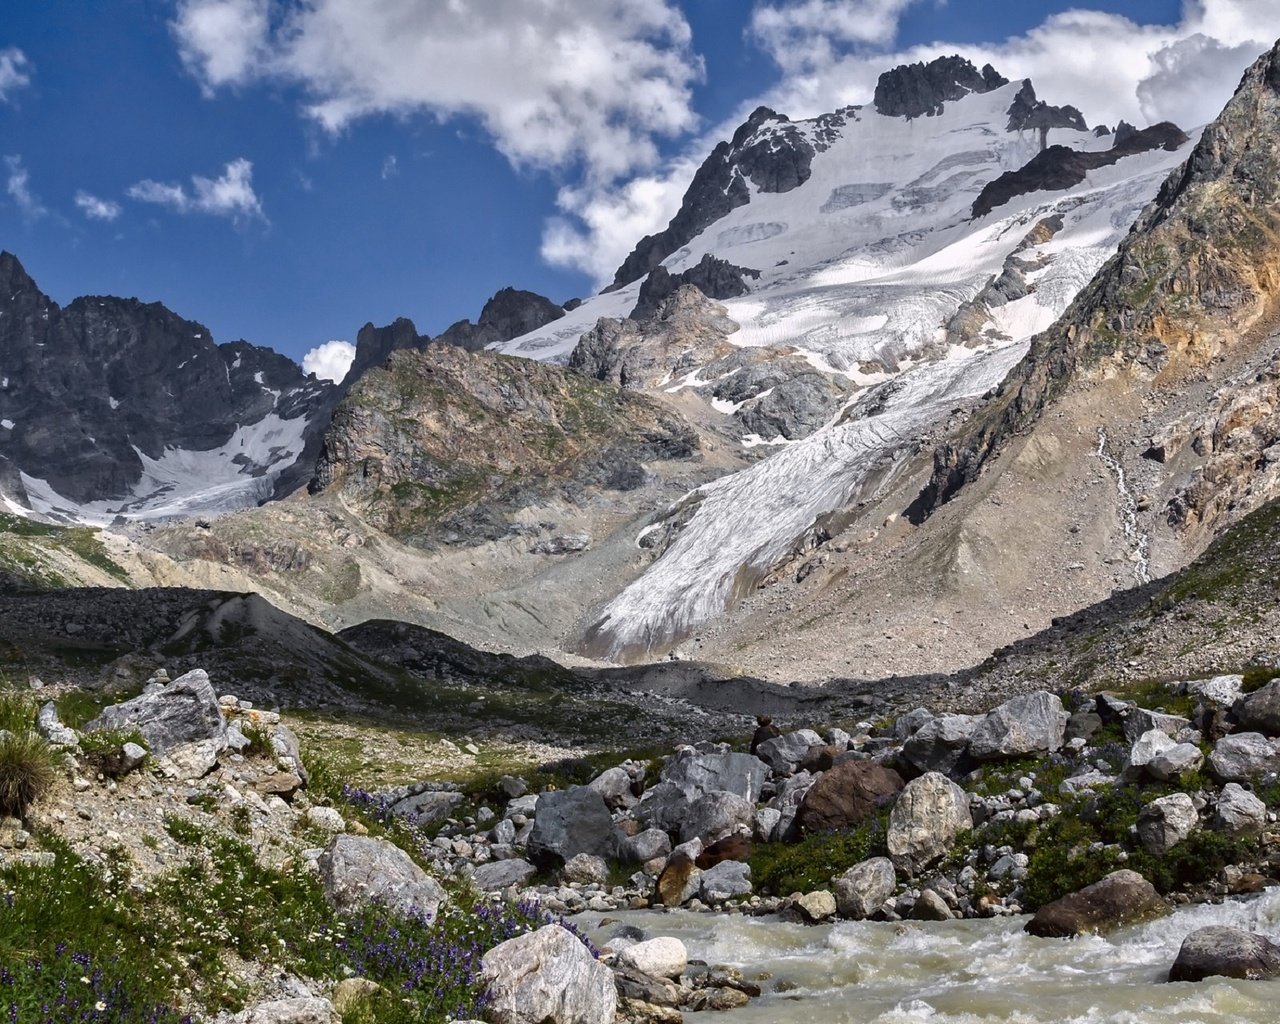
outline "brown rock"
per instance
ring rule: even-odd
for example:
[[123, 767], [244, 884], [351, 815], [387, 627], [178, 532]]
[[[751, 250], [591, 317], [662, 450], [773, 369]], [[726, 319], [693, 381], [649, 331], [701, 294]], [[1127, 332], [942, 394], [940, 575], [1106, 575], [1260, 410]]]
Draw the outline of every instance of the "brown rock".
[[1120, 927], [1140, 923], [1167, 914], [1171, 908], [1142, 875], [1130, 870], [1118, 870], [1093, 884], [1041, 907], [1024, 928], [1029, 934], [1044, 937], [1071, 937], [1083, 934], [1106, 934]]
[[819, 745], [810, 748], [800, 766], [802, 770], [813, 772], [825, 772], [832, 768], [836, 757], [846, 751], [843, 747], [836, 745]]
[[303, 785], [301, 778], [294, 772], [277, 772], [256, 781], [253, 788], [262, 796], [278, 795], [287, 802], [291, 802], [296, 793]]
[[699, 871], [693, 859], [686, 852], [682, 851], [671, 856], [657, 882], [656, 890], [658, 902], [667, 907], [677, 907], [697, 892]]
[[897, 772], [871, 761], [848, 761], [833, 767], [824, 773], [805, 795], [797, 816], [796, 823], [801, 832], [815, 832], [845, 828], [858, 823], [886, 804], [891, 803], [905, 784]]
[[770, 717], [761, 715], [757, 717], [758, 728], [754, 732], [750, 747], [750, 754], [755, 755], [760, 744], [770, 739], [775, 738], [781, 735], [780, 729], [772, 724]]
[[730, 860], [746, 862], [752, 853], [751, 839], [741, 835], [732, 835], [719, 840], [705, 848], [696, 860], [696, 866], [701, 870], [706, 870], [723, 861]]

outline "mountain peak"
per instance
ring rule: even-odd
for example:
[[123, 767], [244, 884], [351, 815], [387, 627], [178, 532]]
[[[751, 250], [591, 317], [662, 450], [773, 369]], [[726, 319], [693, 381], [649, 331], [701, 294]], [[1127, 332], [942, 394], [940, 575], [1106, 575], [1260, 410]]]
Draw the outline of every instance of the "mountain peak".
[[0, 290], [6, 297], [21, 293], [39, 292], [37, 285], [14, 254], [6, 250], [0, 250]]
[[875, 110], [884, 115], [912, 118], [940, 113], [944, 102], [958, 100], [971, 93], [986, 93], [1009, 83], [988, 63], [980, 73], [970, 60], [958, 55], [938, 57], [932, 61], [901, 65], [883, 73], [878, 80], [873, 99]]

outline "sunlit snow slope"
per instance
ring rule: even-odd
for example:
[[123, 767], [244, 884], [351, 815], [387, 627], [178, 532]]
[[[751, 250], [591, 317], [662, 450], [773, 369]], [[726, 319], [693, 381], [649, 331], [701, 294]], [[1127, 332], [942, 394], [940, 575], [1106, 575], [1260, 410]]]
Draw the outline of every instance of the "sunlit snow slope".
[[[832, 423], [804, 440], [778, 446], [760, 463], [694, 491], [677, 505], [682, 517], [695, 510], [664, 554], [606, 607], [586, 638], [589, 652], [619, 660], [659, 654], [717, 615], [782, 560], [819, 517], [851, 502], [873, 468], [892, 461], [961, 402], [992, 389], [1023, 354], [1029, 338], [1052, 323], [1107, 259], [1167, 174], [1184, 160], [1190, 145], [1127, 156], [1068, 190], [1031, 192], [974, 221], [969, 210], [982, 187], [1005, 171], [1020, 168], [1040, 150], [1039, 131], [1007, 131], [1008, 113], [1021, 82], [947, 103], [941, 115], [911, 119], [884, 116], [867, 107], [842, 112], [845, 123], [833, 133], [818, 120], [795, 126], [828, 144], [813, 157], [811, 177], [802, 185], [781, 195], [754, 190], [749, 201], [718, 220], [664, 262], [674, 274], [709, 254], [761, 272], [749, 295], [724, 303], [741, 329], [729, 339], [742, 346], [796, 346], [818, 367], [848, 375], [852, 382], [885, 381], [861, 393]], [[563, 359], [598, 316], [622, 316], [634, 305], [638, 283], [588, 301], [549, 328], [506, 344], [503, 351], [544, 359]], [[1030, 294], [980, 311], [984, 329], [961, 345], [947, 342], [951, 318], [1001, 272], [1016, 249]], [[1054, 127], [1048, 143], [1094, 152], [1111, 148], [1113, 137]], [[1051, 238], [1023, 242], [1037, 223], [1058, 216], [1063, 224]]]

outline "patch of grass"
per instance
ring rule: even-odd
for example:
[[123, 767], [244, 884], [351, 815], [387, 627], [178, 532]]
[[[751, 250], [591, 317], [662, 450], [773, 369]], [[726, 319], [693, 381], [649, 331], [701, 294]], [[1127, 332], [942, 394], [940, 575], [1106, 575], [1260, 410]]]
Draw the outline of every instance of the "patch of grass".
[[30, 805], [52, 786], [56, 780], [61, 761], [60, 756], [44, 738], [29, 729], [16, 733], [12, 732], [0, 737], [0, 816], [22, 817]]
[[888, 814], [886, 810], [845, 831], [811, 834], [794, 843], [755, 844], [749, 861], [756, 889], [780, 895], [811, 891], [828, 887], [832, 879], [863, 860], [888, 854], [885, 842]]

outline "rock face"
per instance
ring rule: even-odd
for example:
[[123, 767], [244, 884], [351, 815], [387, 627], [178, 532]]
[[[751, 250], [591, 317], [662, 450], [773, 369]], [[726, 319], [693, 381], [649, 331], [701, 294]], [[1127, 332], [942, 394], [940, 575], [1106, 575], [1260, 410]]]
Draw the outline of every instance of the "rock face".
[[824, 772], [815, 784], [808, 789], [801, 803], [795, 822], [800, 831], [808, 833], [841, 829], [853, 826], [896, 798], [904, 784], [897, 772], [871, 761], [847, 761]]
[[834, 887], [839, 912], [842, 917], [859, 920], [869, 917], [879, 909], [893, 894], [896, 880], [893, 864], [888, 858], [880, 857], [867, 860], [850, 868], [835, 880]]
[[687, 423], [652, 400], [553, 366], [432, 344], [426, 351], [396, 351], [385, 365], [363, 375], [334, 414], [310, 490], [335, 490], [374, 526], [412, 541], [432, 535], [463, 543], [502, 539], [520, 533], [516, 513], [530, 504], [582, 490], [629, 491], [646, 485], [646, 462], [692, 459], [700, 447], [697, 435]]
[[544, 792], [537, 801], [533, 827], [528, 843], [528, 855], [535, 864], [546, 867], [557, 866], [582, 853], [608, 858], [615, 854], [615, 842], [612, 818], [601, 796], [589, 787], [577, 786], [565, 790]]
[[1280, 679], [1268, 683], [1260, 689], [1243, 698], [1234, 710], [1241, 727], [1247, 730], [1259, 732], [1269, 736], [1280, 736]]
[[1008, 80], [999, 75], [988, 63], [980, 73], [969, 60], [956, 56], [936, 58], [927, 64], [922, 62], [899, 66], [880, 75], [874, 94], [874, 107], [880, 114], [913, 118], [939, 114], [945, 102], [958, 100], [970, 93], [983, 93], [1007, 84]]
[[597, 962], [578, 939], [559, 925], [549, 925], [501, 943], [482, 957], [482, 974], [488, 996], [487, 1019], [494, 1024], [613, 1024], [617, 998], [613, 976], [608, 968]]
[[14, 425], [0, 430], [0, 485], [19, 502], [28, 498], [17, 471], [47, 482], [60, 495], [76, 503], [130, 497], [136, 486], [160, 504], [155, 486], [144, 478], [144, 459], [162, 460], [168, 448], [205, 452], [229, 444], [240, 429], [265, 423], [273, 415], [286, 422], [296, 441], [258, 452], [245, 445], [239, 506], [247, 506], [298, 487], [310, 473], [328, 413], [337, 399], [337, 388], [304, 374], [289, 358], [240, 340], [218, 346], [205, 326], [183, 318], [159, 304], [105, 296], [80, 297], [63, 309], [42, 293], [12, 253], [0, 252], [0, 356], [4, 385], [0, 390], [0, 421]]
[[1121, 870], [1110, 874], [1094, 884], [1041, 907], [1024, 928], [1029, 934], [1044, 937], [1069, 937], [1085, 934], [1103, 935], [1123, 926], [1140, 923], [1168, 913], [1169, 907], [1148, 881], [1135, 871]]
[[403, 851], [386, 840], [370, 837], [338, 835], [320, 857], [320, 872], [326, 895], [338, 910], [352, 911], [372, 902], [379, 902], [403, 914], [421, 914], [433, 919], [445, 897], [444, 890]]
[[213, 688], [205, 671], [197, 669], [187, 673], [160, 689], [107, 708], [84, 728], [87, 732], [136, 729], [145, 737], [151, 750], [158, 754], [166, 754], [183, 745], [212, 740], [217, 750], [226, 746], [226, 723]]
[[1250, 980], [1265, 980], [1280, 976], [1280, 947], [1263, 936], [1230, 927], [1212, 926], [1195, 930], [1185, 938], [1168, 976], [1170, 982], [1184, 981], [1193, 982], [1216, 976]]
[[981, 761], [1020, 757], [1031, 753], [1056, 751], [1062, 745], [1069, 716], [1057, 695], [1041, 692], [1012, 699], [991, 711], [976, 728], [970, 738], [968, 750], [971, 756]]
[[[1007, 123], [1008, 130], [1013, 131], [1032, 129], [1070, 128], [1079, 131], [1086, 131], [1087, 127], [1079, 110], [1072, 106], [1056, 107], [1038, 99], [1030, 80], [1026, 79], [1008, 111], [1009, 119]], [[1120, 139], [1118, 131], [1115, 138]]]
[[750, 291], [745, 279], [759, 277], [759, 271], [734, 265], [706, 253], [697, 265], [673, 276], [664, 266], [655, 267], [641, 285], [636, 305], [628, 316], [636, 321], [648, 320], [658, 313], [667, 299], [683, 286], [695, 286], [709, 299], [720, 300], [738, 297]]
[[470, 320], [462, 320], [450, 326], [435, 339], [435, 343], [451, 345], [473, 352], [483, 350], [487, 345], [511, 340], [563, 317], [566, 309], [536, 293], [508, 287], [500, 290], [485, 304], [477, 322], [473, 325]]
[[[920, 522], [976, 477], [1013, 435], [1031, 426], [1074, 378], [1095, 372], [1102, 363], [1139, 370], [1144, 359], [1162, 366], [1174, 360], [1189, 374], [1247, 335], [1272, 306], [1274, 271], [1274, 249], [1254, 242], [1280, 232], [1280, 181], [1274, 171], [1280, 155], [1280, 50], [1279, 46], [1250, 68], [1222, 115], [1206, 129], [1184, 167], [1168, 179], [1113, 258], [1077, 297], [1070, 314], [1033, 340], [1029, 352], [959, 435], [936, 450], [932, 477], [908, 513], [911, 521]], [[1184, 511], [1187, 521], [1206, 522], [1250, 488], [1248, 474], [1238, 482], [1193, 499]], [[974, 209], [993, 208], [994, 194]]]
[[887, 842], [890, 857], [895, 867], [906, 874], [915, 874], [945, 855], [960, 832], [973, 826], [967, 793], [940, 773], [930, 772], [908, 783], [899, 796], [890, 815]]

